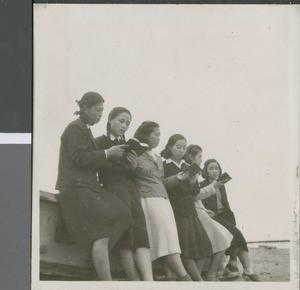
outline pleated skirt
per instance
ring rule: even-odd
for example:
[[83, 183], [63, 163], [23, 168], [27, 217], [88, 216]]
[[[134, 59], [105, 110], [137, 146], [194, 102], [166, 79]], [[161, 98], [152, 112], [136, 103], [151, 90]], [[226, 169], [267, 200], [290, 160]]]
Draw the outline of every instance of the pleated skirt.
[[178, 234], [175, 220], [172, 208], [169, 199], [158, 197], [150, 197], [148, 198], [141, 198], [141, 201], [145, 216], [148, 235], [150, 246], [150, 250], [151, 260], [153, 261], [160, 257], [181, 252], [178, 238]]
[[105, 238], [110, 238], [109, 243], [109, 249], [111, 249], [126, 229], [132, 226], [134, 223], [129, 210], [119, 199], [112, 194], [104, 190], [97, 192], [85, 187], [66, 187], [60, 190], [60, 193], [57, 197], [58, 203], [61, 208], [64, 224], [73, 242], [83, 247], [89, 247], [97, 240]]
[[175, 216], [178, 231], [179, 241], [182, 253], [181, 257], [183, 258], [196, 259], [207, 258], [212, 255], [212, 246], [209, 238], [206, 231], [197, 216], [187, 216], [189, 217], [181, 216]]
[[126, 179], [116, 179], [114, 183], [109, 186], [107, 186], [107, 190], [110, 192], [123, 202], [128, 208], [134, 221], [134, 225], [126, 230], [118, 242], [116, 246], [120, 249], [125, 248], [130, 248], [133, 250], [140, 248], [150, 248], [149, 240], [147, 230], [145, 217], [143, 209], [141, 203], [141, 198], [134, 185], [130, 180]]
[[214, 254], [218, 252], [223, 251], [229, 248], [232, 240], [233, 239], [233, 235], [223, 226], [219, 223], [212, 219], [206, 212], [203, 208], [203, 206], [197, 206], [197, 202], [195, 202], [195, 204], [199, 220], [200, 220], [211, 242], [212, 247], [212, 251]]

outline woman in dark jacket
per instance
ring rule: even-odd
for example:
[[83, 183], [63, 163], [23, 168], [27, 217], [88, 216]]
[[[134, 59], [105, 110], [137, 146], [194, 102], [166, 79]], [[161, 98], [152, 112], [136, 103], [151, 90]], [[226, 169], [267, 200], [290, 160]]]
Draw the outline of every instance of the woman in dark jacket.
[[[127, 153], [124, 157], [111, 159], [99, 171], [99, 180], [103, 187], [120, 199], [129, 209], [134, 220], [135, 224], [124, 232], [117, 244], [121, 259], [121, 263], [129, 279], [133, 281], [141, 280], [139, 274], [142, 280], [153, 280], [151, 259], [149, 250], [150, 246], [147, 231], [145, 217], [141, 203], [141, 199], [132, 180], [133, 176], [133, 171], [136, 167], [137, 163], [137, 157], [136, 152], [132, 151]], [[108, 149], [117, 144], [125, 144], [125, 133], [129, 127], [132, 118], [130, 113], [125, 107], [115, 107], [109, 114], [107, 125], [107, 133], [95, 139], [100, 149]]]
[[92, 92], [87, 92], [78, 103], [80, 110], [74, 113], [80, 116], [78, 119], [70, 123], [66, 128], [61, 138], [58, 174], [56, 189], [60, 191], [57, 199], [62, 211], [64, 223], [73, 241], [82, 247], [87, 247], [91, 249], [93, 263], [99, 280], [111, 280], [110, 266], [109, 261], [109, 251], [113, 246], [125, 230], [130, 227], [133, 223], [129, 210], [120, 200], [110, 193], [102, 189], [97, 178], [97, 171], [102, 167], [112, 158], [116, 156], [122, 156], [124, 153], [124, 145], [115, 146], [105, 150], [98, 150], [97, 146], [89, 127], [99, 122], [102, 116], [104, 99], [98, 93]]
[[[250, 261], [248, 250], [247, 243], [243, 235], [240, 230], [236, 226], [236, 222], [235, 217], [229, 205], [225, 188], [225, 186], [221, 186], [215, 195], [202, 200], [203, 204], [206, 209], [213, 211], [215, 215], [214, 218], [217, 221], [230, 231], [233, 237], [230, 248], [225, 253], [231, 256], [228, 264], [226, 267], [226, 271], [230, 273], [238, 273], [237, 262], [237, 257], [239, 257], [244, 269], [243, 273], [243, 277], [250, 280], [255, 281], [260, 281], [260, 278], [255, 274], [253, 272]], [[205, 187], [215, 180], [217, 180], [222, 173], [221, 165], [214, 159], [210, 159], [205, 162], [203, 170], [202, 175], [205, 180], [200, 183], [200, 188]]]

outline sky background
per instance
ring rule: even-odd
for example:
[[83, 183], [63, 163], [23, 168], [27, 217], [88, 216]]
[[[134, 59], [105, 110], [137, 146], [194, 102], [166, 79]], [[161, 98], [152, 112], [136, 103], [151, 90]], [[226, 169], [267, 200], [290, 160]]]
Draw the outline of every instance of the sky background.
[[36, 4], [34, 11], [34, 95], [33, 196], [38, 201], [40, 190], [56, 193], [55, 188], [57, 173], [60, 137], [67, 124], [75, 118], [73, 114], [77, 108], [76, 101], [87, 91], [98, 91], [105, 99], [104, 114], [101, 121], [92, 128], [95, 137], [104, 133], [108, 114], [114, 106], [124, 106], [131, 111], [133, 118], [126, 138], [131, 137], [143, 120], [157, 121], [161, 128], [161, 142], [156, 152], [161, 152], [171, 134], [182, 133], [190, 144], [199, 144], [203, 150], [203, 159], [216, 158], [222, 166], [233, 178], [226, 186], [229, 202], [236, 216], [238, 226], [248, 241], [289, 239], [293, 203], [295, 199], [295, 178], [298, 155], [298, 132], [294, 126], [293, 108], [296, 101], [292, 98], [289, 79], [291, 72], [289, 54], [291, 35], [289, 28], [289, 9], [277, 6], [178, 5], [55, 5]]

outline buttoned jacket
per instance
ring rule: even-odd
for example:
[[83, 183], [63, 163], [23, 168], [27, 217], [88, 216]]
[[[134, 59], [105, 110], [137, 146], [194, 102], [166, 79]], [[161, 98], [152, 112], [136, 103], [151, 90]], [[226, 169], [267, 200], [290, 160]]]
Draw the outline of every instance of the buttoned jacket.
[[166, 188], [171, 188], [178, 185], [180, 182], [176, 176], [172, 176], [167, 178], [164, 177], [164, 171], [162, 158], [158, 155], [156, 155], [156, 161], [147, 151], [138, 158], [137, 163], [137, 167], [134, 173], [134, 181], [137, 189], [141, 197], [157, 197], [168, 198]]

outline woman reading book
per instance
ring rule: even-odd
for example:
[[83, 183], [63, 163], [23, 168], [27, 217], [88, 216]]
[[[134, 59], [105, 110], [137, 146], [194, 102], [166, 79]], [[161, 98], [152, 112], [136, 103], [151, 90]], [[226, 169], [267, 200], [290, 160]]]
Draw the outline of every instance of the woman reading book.
[[[250, 261], [248, 250], [247, 243], [243, 235], [240, 230], [236, 226], [236, 222], [235, 217], [229, 205], [225, 188], [224, 185], [217, 190], [217, 194], [213, 196], [207, 198], [202, 201], [206, 209], [210, 210], [214, 212], [214, 219], [217, 221], [230, 231], [233, 236], [230, 248], [226, 252], [230, 257], [229, 263], [226, 267], [225, 272], [232, 273], [239, 273], [237, 265], [237, 258], [238, 256], [244, 268], [243, 273], [243, 277], [248, 280], [256, 281], [260, 281], [260, 279], [253, 271]], [[222, 170], [220, 165], [218, 161], [214, 159], [210, 159], [205, 162], [203, 170], [202, 175], [205, 180], [200, 183], [200, 187], [204, 187], [208, 185], [218, 179], [222, 174]]]
[[[199, 164], [195, 162], [196, 160], [187, 159], [192, 162], [186, 163], [184, 159], [187, 152], [187, 142], [184, 136], [177, 134], [173, 134], [169, 139], [164, 149], [160, 155], [165, 158], [164, 165], [165, 177], [176, 175], [183, 170], [187, 171], [188, 179], [182, 182], [177, 186], [167, 190], [174, 213], [177, 227], [180, 245], [182, 253], [181, 257], [184, 265], [193, 280], [198, 281], [203, 280], [201, 274], [208, 257], [211, 261], [206, 277], [206, 281], [217, 281], [216, 274], [223, 257], [226, 249], [229, 247], [232, 236], [225, 228], [223, 229], [229, 233], [228, 241], [216, 230], [212, 231], [211, 219], [205, 212], [203, 216], [198, 214], [196, 208], [194, 200], [197, 199], [201, 204], [201, 199], [215, 194], [217, 189], [223, 184], [217, 181], [204, 188], [200, 189], [196, 177], [200, 170]], [[214, 238], [223, 239], [222, 241], [215, 241]]]
[[114, 146], [106, 150], [99, 150], [92, 135], [90, 127], [100, 121], [102, 115], [104, 99], [97, 92], [88, 92], [77, 102], [79, 106], [79, 110], [74, 113], [80, 116], [67, 126], [61, 137], [58, 175], [56, 187], [59, 192], [57, 199], [62, 211], [64, 223], [73, 241], [79, 246], [89, 249], [91, 253], [94, 267], [98, 276], [99, 280], [111, 280], [109, 257], [109, 251], [120, 237], [123, 232], [133, 224], [133, 220], [127, 207], [117, 198], [107, 191], [101, 188], [97, 178], [97, 170], [105, 166], [110, 159], [124, 155], [124, 145]]
[[[137, 141], [129, 143], [125, 149], [125, 155], [122, 157], [111, 159], [99, 171], [99, 180], [103, 187], [110, 192], [125, 204], [130, 211], [135, 224], [126, 231], [117, 244], [116, 247], [119, 251], [123, 268], [129, 279], [133, 281], [144, 280], [153, 280], [152, 273], [152, 266], [150, 257], [149, 246], [150, 248], [148, 237], [145, 218], [141, 203], [140, 197], [132, 181], [133, 171], [137, 165], [137, 157], [139, 145]], [[125, 107], [115, 107], [110, 113], [108, 118], [106, 135], [102, 135], [96, 139], [98, 147], [103, 150], [110, 148], [115, 145], [126, 143], [124, 135], [130, 125], [132, 118], [131, 113]], [[130, 145], [134, 142], [134, 146]]]
[[150, 245], [150, 252], [152, 261], [159, 259], [171, 269], [177, 275], [177, 280], [184, 281], [191, 281], [191, 277], [187, 273], [182, 263], [180, 256], [181, 251], [179, 243], [175, 219], [165, 186], [168, 188], [178, 185], [180, 181], [186, 179], [186, 175], [182, 172], [168, 178], [164, 178], [164, 174], [163, 163], [161, 157], [153, 152], [152, 150], [158, 146], [160, 139], [160, 129], [157, 123], [149, 121], [144, 121], [138, 128], [134, 135], [135, 138], [141, 142], [148, 144], [150, 150], [142, 154], [137, 161], [137, 166], [135, 170], [135, 183], [138, 191], [141, 197], [142, 206], [146, 217], [146, 222]]

